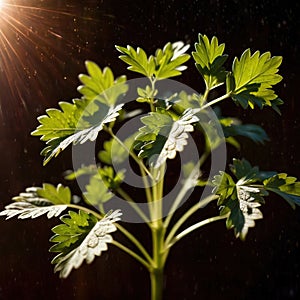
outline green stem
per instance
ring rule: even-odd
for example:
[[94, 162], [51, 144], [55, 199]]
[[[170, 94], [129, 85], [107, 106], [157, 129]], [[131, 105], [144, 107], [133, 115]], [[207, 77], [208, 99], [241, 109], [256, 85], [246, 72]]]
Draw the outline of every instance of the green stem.
[[163, 268], [159, 269], [156, 269], [152, 271], [150, 271], [151, 289], [151, 300], [162, 300], [163, 298], [163, 286], [164, 272]]
[[112, 244], [116, 246], [134, 258], [143, 265], [144, 265], [149, 271], [151, 267], [149, 263], [142, 258], [133, 251], [122, 244], [114, 240], [113, 239]]
[[163, 290], [163, 277], [165, 261], [164, 258], [164, 225], [162, 219], [162, 215], [163, 205], [162, 201], [163, 197], [164, 173], [166, 165], [164, 164], [157, 169], [153, 169], [152, 171], [155, 182], [153, 182], [152, 192], [153, 202], [151, 219], [152, 221], [151, 225], [153, 257], [153, 264], [150, 270], [151, 290], [151, 300], [162, 300]]
[[190, 181], [193, 180], [193, 179], [198, 171], [200, 165], [199, 162], [197, 164], [189, 175], [187, 179], [185, 180], [184, 184], [174, 201], [168, 214], [168, 215], [165, 220], [164, 225], [165, 230], [167, 229], [172, 218], [176, 210], [180, 204], [187, 191], [191, 188]]
[[225, 99], [230, 97], [230, 93], [226, 93], [226, 94], [211, 101], [207, 103], [200, 108], [200, 111], [205, 109]]
[[116, 192], [121, 196], [127, 201], [129, 202], [129, 203], [137, 213], [143, 220], [146, 224], [149, 224], [150, 220], [149, 219], [134, 201], [126, 192], [119, 187], [119, 188], [116, 189]]
[[142, 160], [138, 158], [136, 154], [130, 149], [128, 149], [126, 145], [114, 134], [111, 128], [107, 128], [107, 126], [105, 129], [111, 136], [113, 138], [126, 150], [139, 166], [142, 170], [143, 169], [146, 174], [152, 178], [152, 176], [151, 174], [144, 164]]
[[153, 262], [152, 258], [150, 256], [142, 244], [133, 235], [122, 226], [121, 225], [117, 223], [116, 226], [132, 243], [137, 247], [147, 260], [151, 265]]
[[217, 216], [206, 219], [195, 224], [191, 226], [184, 230], [176, 236], [168, 243], [167, 248], [169, 248], [182, 238], [193, 231], [205, 225], [219, 220], [226, 219], [228, 216], [228, 214], [224, 214], [226, 215]]
[[208, 88], [206, 88], [204, 93], [203, 96], [203, 101], [206, 102], [207, 100], [208, 95], [210, 91]]
[[211, 195], [198, 202], [187, 211], [175, 224], [168, 235], [166, 239], [165, 244], [166, 248], [170, 247], [169, 245], [171, 240], [172, 240], [178, 230], [192, 214], [194, 214], [196, 211], [205, 206], [212, 201], [218, 199], [218, 196], [216, 195]]
[[164, 258], [164, 236], [162, 223], [158, 223], [160, 224], [160, 226], [152, 229], [153, 254], [153, 266], [150, 270], [151, 290], [151, 300], [162, 300], [163, 290], [163, 278], [165, 261]]
[[[151, 83], [151, 89], [153, 93], [155, 89], [155, 87], [156, 79], [149, 78], [149, 79]], [[155, 112], [154, 97], [152, 100], [151, 98], [150, 105], [151, 112]]]
[[208, 157], [210, 153], [209, 151], [205, 151], [200, 158], [198, 162], [193, 169], [191, 173], [190, 173], [183, 186], [172, 205], [172, 206], [168, 215], [164, 223], [165, 230], [166, 230], [176, 210], [180, 204], [187, 191], [188, 191], [190, 187], [191, 189], [190, 182], [196, 175], [196, 173], [203, 164]]

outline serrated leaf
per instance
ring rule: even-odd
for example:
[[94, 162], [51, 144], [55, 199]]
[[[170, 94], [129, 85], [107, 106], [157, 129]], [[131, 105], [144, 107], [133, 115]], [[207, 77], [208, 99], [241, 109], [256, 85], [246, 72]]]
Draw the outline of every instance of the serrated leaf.
[[119, 96], [123, 94], [127, 91], [128, 87], [125, 83], [126, 77], [120, 77], [115, 80], [110, 68], [106, 68], [102, 71], [95, 63], [88, 61], [86, 63], [87, 70], [90, 76], [81, 74], [80, 78], [84, 85], [79, 87], [79, 91], [85, 96], [81, 99], [74, 99], [73, 103], [59, 102], [60, 109], [46, 109], [47, 115], [43, 115], [38, 118], [40, 124], [35, 131], [31, 134], [35, 136], [41, 136], [41, 140], [45, 141], [47, 145], [41, 153], [45, 157], [44, 162], [44, 166], [53, 157], [55, 157], [69, 145], [73, 143], [83, 143], [88, 140], [95, 140], [99, 131], [103, 129], [103, 124], [115, 121], [123, 104], [115, 105]]
[[64, 178], [67, 180], [74, 180], [79, 177], [82, 176], [89, 175], [87, 176], [94, 175], [97, 173], [97, 167], [94, 165], [84, 166], [83, 164], [83, 166], [74, 171], [70, 170], [65, 171], [64, 174]]
[[133, 145], [135, 138], [135, 133], [124, 140], [123, 142], [124, 146], [128, 149], [126, 149], [123, 147], [114, 139], [104, 142], [103, 147], [105, 149], [101, 150], [98, 154], [98, 157], [103, 163], [111, 165], [117, 165], [122, 163], [128, 158], [129, 152]]
[[226, 75], [225, 69], [223, 66], [227, 59], [228, 55], [223, 54], [225, 48], [225, 44], [220, 44], [219, 46], [218, 39], [214, 36], [210, 42], [206, 35], [199, 34], [199, 43], [195, 43], [195, 49], [196, 51], [192, 53], [194, 59], [196, 63], [196, 67], [202, 76], [205, 82], [207, 90], [210, 90], [224, 83]]
[[269, 140], [268, 136], [263, 128], [257, 125], [253, 124], [234, 124], [227, 126], [222, 125], [223, 130], [225, 138], [237, 136], [242, 136], [246, 137], [250, 139], [256, 143], [260, 143], [262, 144], [267, 141]]
[[30, 133], [34, 136], [41, 136], [41, 141], [47, 141], [64, 137], [73, 134], [76, 128], [78, 128], [78, 124], [83, 112], [84, 107], [78, 107], [78, 101], [73, 100], [73, 104], [65, 102], [59, 102], [60, 109], [55, 109], [51, 108], [46, 110], [47, 115], [43, 115], [37, 118], [40, 124], [34, 132]]
[[115, 79], [113, 73], [109, 67], [104, 68], [102, 72], [101, 68], [97, 64], [91, 61], [86, 61], [85, 63], [89, 76], [84, 74], [79, 74], [79, 80], [84, 84], [80, 86], [79, 85], [78, 90], [84, 97], [90, 101], [92, 101], [96, 99], [108, 105], [115, 105], [118, 100], [118, 98], [128, 90], [128, 86], [126, 83], [126, 76], [121, 76]]
[[71, 192], [69, 188], [64, 186], [60, 184], [56, 187], [51, 184], [45, 183], [44, 183], [42, 188], [38, 189], [37, 190], [36, 192], [39, 197], [46, 199], [50, 201], [54, 204], [67, 204], [71, 203]]
[[275, 193], [282, 197], [284, 199], [295, 209], [295, 205], [300, 205], [300, 182], [297, 181], [297, 178], [288, 176], [286, 173], [281, 173], [273, 176], [264, 180], [263, 183], [266, 189]]
[[174, 121], [169, 115], [160, 113], [151, 113], [140, 120], [147, 126], [140, 128], [140, 134], [137, 135], [136, 140], [137, 140], [136, 149], [140, 150], [138, 155], [143, 158], [147, 158], [150, 166], [157, 168], [163, 164], [166, 160], [175, 158], [177, 152], [183, 151], [185, 145], [187, 144], [188, 132], [192, 132], [194, 129], [192, 124], [198, 121], [198, 118], [194, 114], [199, 110], [187, 109], [178, 120]]
[[226, 223], [228, 228], [234, 228], [235, 236], [241, 238], [239, 239], [244, 240], [250, 228], [255, 226], [255, 221], [263, 218], [261, 211], [257, 208], [261, 206], [260, 202], [255, 201], [257, 197], [253, 197], [256, 193], [260, 193], [260, 189], [242, 186], [237, 187], [237, 194], [228, 201], [225, 206], [230, 209], [230, 214], [228, 218]]
[[95, 176], [90, 177], [89, 184], [84, 188], [86, 188], [86, 192], [84, 193], [84, 197], [85, 201], [91, 205], [95, 206], [102, 209], [102, 205], [108, 201], [113, 197], [113, 193], [109, 191], [108, 187], [105, 183], [103, 179], [99, 175], [95, 175]]
[[232, 196], [235, 190], [236, 186], [236, 185], [231, 176], [225, 172], [221, 171], [219, 172], [220, 173], [219, 175], [215, 175], [213, 180], [212, 182], [215, 187], [213, 191], [214, 194], [215, 192], [218, 196], [219, 194], [219, 199], [218, 204], [221, 205], [224, 201], [226, 199]]
[[[33, 219], [46, 214], [48, 218], [56, 217], [60, 215], [64, 210], [68, 208], [66, 204], [70, 203], [71, 197], [69, 194], [69, 190], [60, 185], [56, 188], [53, 186], [49, 185], [46, 189], [34, 187], [27, 188], [26, 191], [21, 193], [17, 196], [13, 198], [14, 202], [6, 206], [4, 211], [0, 212], [0, 216], [6, 216], [6, 220], [16, 216], [20, 219], [32, 218]], [[47, 193], [47, 191], [51, 190], [51, 193]], [[44, 190], [44, 193], [39, 193]]]
[[266, 105], [272, 106], [272, 101], [277, 101], [278, 97], [272, 89], [273, 86], [282, 80], [282, 77], [277, 73], [283, 57], [277, 56], [271, 57], [270, 51], [262, 54], [261, 56], [259, 51], [257, 51], [252, 55], [250, 49], [245, 50], [240, 59], [236, 58], [234, 60], [232, 68], [232, 73], [234, 80], [234, 90], [230, 92], [232, 99], [238, 103], [244, 108], [248, 108], [248, 104], [252, 109], [256, 105], [261, 108]]
[[66, 278], [72, 270], [80, 267], [85, 260], [89, 264], [94, 260], [95, 256], [100, 256], [102, 252], [107, 250], [107, 244], [112, 242], [112, 238], [110, 234], [116, 230], [114, 223], [120, 220], [121, 213], [120, 210], [108, 213], [104, 218], [99, 221], [94, 217], [81, 211], [78, 214], [74, 212], [63, 219], [64, 224], [59, 225], [53, 228], [53, 232], [57, 234], [50, 238], [52, 242], [58, 243], [49, 249], [53, 252], [61, 252], [51, 261], [55, 265], [54, 272], [60, 272], [60, 278]]
[[233, 158], [233, 163], [234, 164], [230, 165], [230, 169], [234, 175], [235, 175], [238, 180], [242, 179], [243, 181], [248, 183], [252, 182], [252, 183], [257, 181], [261, 182], [267, 178], [274, 176], [277, 173], [273, 171], [260, 171], [258, 167], [257, 166], [253, 167], [246, 159], [237, 159]]
[[177, 42], [173, 43], [167, 43], [163, 49], [157, 49], [154, 57], [153, 55], [148, 57], [145, 51], [139, 47], [136, 50], [132, 47], [128, 45], [126, 48], [120, 46], [116, 46], [116, 48], [122, 55], [118, 57], [129, 65], [128, 69], [135, 72], [142, 74], [150, 79], [155, 78], [158, 80], [172, 77], [180, 75], [183, 70], [187, 68], [181, 64], [183, 64], [191, 57], [187, 54], [185, 54], [189, 47], [188, 45], [185, 45], [181, 42]]
[[[103, 129], [104, 125], [109, 123], [115, 121], [119, 113], [122, 108], [123, 104], [120, 104], [115, 107], [113, 106], [109, 107], [102, 103], [96, 103], [99, 107], [97, 112], [90, 116], [90, 115], [84, 117], [91, 123], [85, 128], [81, 128], [76, 126], [75, 122], [71, 125], [74, 127], [65, 128], [65, 130], [58, 135], [60, 137], [53, 138], [47, 141], [47, 147], [41, 152], [45, 157], [44, 161], [44, 165], [48, 163], [51, 159], [56, 156], [70, 145], [82, 144], [88, 141], [95, 141], [97, 137], [99, 132]], [[33, 135], [43, 135], [42, 140], [45, 136], [45, 132], [51, 132], [51, 136], [55, 135], [56, 125], [55, 119], [52, 125], [52, 119], [49, 115], [47, 122], [47, 126], [45, 123], [39, 126], [36, 131], [33, 132]], [[100, 113], [103, 109], [107, 114]], [[68, 114], [64, 117], [68, 118]]]

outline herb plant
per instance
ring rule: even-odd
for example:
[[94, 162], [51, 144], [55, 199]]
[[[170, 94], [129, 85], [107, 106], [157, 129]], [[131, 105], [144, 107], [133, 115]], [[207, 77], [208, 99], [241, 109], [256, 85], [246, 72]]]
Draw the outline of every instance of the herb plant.
[[[60, 224], [51, 229], [54, 234], [50, 240], [54, 244], [49, 250], [58, 254], [53, 258], [54, 269], [62, 278], [66, 278], [72, 270], [80, 267], [85, 260], [89, 264], [111, 244], [126, 252], [143, 265], [151, 277], [151, 300], [162, 300], [164, 268], [171, 249], [181, 239], [202, 226], [223, 219], [228, 229], [233, 229], [236, 237], [244, 240], [250, 228], [255, 226], [255, 221], [264, 218], [259, 208], [272, 193], [279, 195], [293, 207], [300, 204], [300, 182], [284, 173], [261, 171], [244, 159], [234, 159], [228, 168], [219, 170], [211, 176], [205, 171], [210, 162], [212, 153], [217, 151], [225, 142], [239, 148], [238, 136], [244, 136], [260, 144], [268, 139], [266, 132], [256, 124], [242, 124], [237, 118], [221, 116], [215, 106], [218, 102], [231, 100], [243, 109], [266, 108], [270, 107], [280, 114], [279, 106], [283, 103], [272, 88], [283, 79], [277, 72], [283, 58], [276, 56], [271, 56], [270, 52], [262, 53], [245, 50], [239, 58], [234, 58], [231, 70], [226, 70], [228, 55], [224, 54], [225, 44], [219, 44], [217, 37], [210, 39], [205, 35], [199, 34], [199, 39], [192, 54], [196, 66], [205, 84], [204, 94], [168, 90], [160, 85], [165, 80], [179, 75], [187, 68], [183, 65], [191, 58], [186, 52], [190, 47], [181, 42], [169, 43], [149, 57], [142, 48], [115, 46], [121, 54], [119, 58], [128, 65], [128, 69], [146, 77], [145, 81], [139, 81], [132, 91], [130, 82], [123, 76], [115, 78], [110, 68], [101, 69], [95, 62], [86, 61], [87, 75], [78, 75], [82, 84], [77, 88], [82, 97], [69, 102], [59, 102], [59, 109], [46, 109], [47, 114], [37, 118], [40, 124], [31, 135], [40, 137], [46, 146], [41, 153], [44, 157], [44, 165], [70, 145], [75, 149], [80, 148], [85, 144], [100, 147], [96, 159], [87, 162], [83, 159], [89, 155], [84, 151], [79, 165], [77, 157], [75, 169], [65, 174], [67, 180], [79, 180], [84, 183], [82, 197], [72, 195], [69, 187], [45, 183], [40, 187], [30, 187], [13, 199], [0, 214], [8, 219], [16, 216], [20, 219], [33, 218], [45, 215], [49, 218], [60, 216]], [[126, 223], [118, 222], [122, 219], [126, 221], [145, 223], [151, 233], [152, 243], [151, 247], [138, 239], [126, 229]], [[218, 209], [216, 215], [187, 227], [184, 223], [196, 212], [212, 202], [216, 202]], [[209, 192], [198, 198], [183, 212], [175, 213], [193, 189], [202, 190], [209, 187]], [[196, 144], [199, 154], [196, 161], [178, 162], [178, 151], [182, 155], [192, 141]], [[129, 166], [142, 183], [136, 190], [125, 183]], [[127, 130], [127, 137], [120, 138], [117, 133], [127, 121], [136, 120], [136, 130]], [[117, 229], [131, 242], [132, 247], [127, 247], [110, 236]], [[172, 181], [179, 189], [166, 200]], [[135, 103], [131, 106], [121, 101], [128, 93]], [[127, 205], [116, 206], [114, 200], [116, 196]], [[125, 169], [120, 167], [128, 159], [129, 163]], [[180, 177], [175, 171], [181, 169]]]

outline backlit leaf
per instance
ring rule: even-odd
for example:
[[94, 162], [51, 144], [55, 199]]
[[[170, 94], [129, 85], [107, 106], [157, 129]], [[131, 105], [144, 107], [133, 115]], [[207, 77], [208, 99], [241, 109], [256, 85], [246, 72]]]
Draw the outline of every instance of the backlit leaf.
[[93, 261], [96, 256], [100, 256], [102, 252], [107, 250], [107, 244], [113, 241], [112, 236], [109, 234], [117, 230], [114, 223], [120, 220], [122, 213], [118, 210], [116, 210], [107, 214], [104, 218], [99, 221], [92, 215], [81, 211], [78, 214], [74, 212], [69, 212], [69, 215], [61, 218], [63, 223], [53, 228], [52, 230], [55, 234], [50, 241], [57, 243], [49, 249], [52, 252], [60, 252], [52, 261], [52, 264], [55, 264], [54, 272], [60, 272], [60, 278], [66, 278], [73, 269], [78, 269], [85, 260], [89, 264]]

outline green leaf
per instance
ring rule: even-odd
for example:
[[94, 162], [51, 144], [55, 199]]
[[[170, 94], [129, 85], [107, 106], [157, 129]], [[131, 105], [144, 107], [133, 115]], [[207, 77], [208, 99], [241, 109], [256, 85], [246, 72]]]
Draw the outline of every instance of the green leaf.
[[37, 118], [40, 124], [35, 131], [31, 132], [33, 136], [41, 136], [41, 141], [47, 141], [64, 137], [73, 134], [78, 127], [84, 108], [79, 106], [77, 102], [81, 100], [73, 100], [73, 104], [65, 102], [60, 102], [58, 103], [61, 110], [52, 108], [46, 110], [47, 115], [43, 115]]
[[295, 205], [300, 205], [300, 182], [296, 180], [298, 179], [297, 178], [288, 176], [286, 173], [281, 173], [273, 176], [264, 180], [263, 183], [266, 189], [273, 192], [277, 194], [287, 201], [295, 210]]
[[107, 187], [108, 188], [114, 190], [118, 188], [123, 181], [125, 176], [124, 177], [125, 170], [118, 171], [116, 174], [112, 166], [105, 166], [103, 167], [98, 169], [99, 174], [101, 177], [101, 178]]
[[124, 162], [128, 157], [129, 153], [128, 151], [132, 148], [135, 138], [136, 134], [133, 134], [124, 140], [123, 142], [124, 146], [128, 149], [126, 149], [119, 144], [116, 140], [112, 138], [111, 140], [104, 142], [103, 147], [105, 149], [101, 150], [98, 154], [98, 158], [101, 160], [100, 161], [106, 164], [112, 165], [120, 164]]
[[46, 199], [50, 201], [54, 204], [67, 204], [71, 203], [71, 192], [69, 188], [65, 187], [60, 184], [56, 187], [51, 184], [45, 183], [44, 183], [42, 188], [36, 191], [39, 197]]
[[234, 88], [231, 92], [232, 99], [238, 103], [244, 108], [248, 108], [248, 104], [252, 109], [256, 105], [261, 108], [266, 105], [272, 106], [272, 101], [275, 101], [278, 106], [278, 97], [272, 89], [273, 86], [281, 81], [282, 77], [277, 73], [283, 57], [277, 56], [271, 57], [270, 52], [266, 52], [261, 55], [259, 51], [256, 51], [252, 56], [250, 49], [245, 50], [240, 59], [236, 58], [234, 60], [232, 68], [232, 74], [234, 81]]
[[89, 183], [86, 187], [86, 192], [84, 193], [84, 197], [85, 201], [89, 204], [97, 207], [102, 212], [100, 213], [104, 213], [103, 204], [110, 200], [113, 196], [113, 193], [110, 192], [107, 185], [106, 185], [104, 181], [99, 175], [95, 175], [90, 177]]
[[[6, 206], [4, 211], [0, 212], [0, 216], [6, 216], [6, 220], [12, 218], [16, 216], [20, 219], [32, 218], [36, 218], [42, 215], [46, 214], [48, 218], [57, 217], [66, 209], [69, 207], [66, 204], [70, 203], [70, 196], [68, 188], [65, 188], [60, 184], [57, 189], [49, 184], [46, 189], [52, 193], [46, 193], [46, 190], [40, 188], [34, 187], [27, 188], [25, 192], [22, 193], [18, 196], [13, 198], [14, 202]], [[43, 192], [40, 194], [41, 191], [45, 191], [43, 198]], [[54, 188], [54, 191], [51, 189]]]
[[230, 209], [230, 214], [226, 222], [227, 228], [234, 228], [235, 236], [239, 238], [244, 241], [250, 227], [255, 227], [255, 221], [263, 218], [261, 211], [257, 208], [262, 205], [256, 201], [256, 197], [252, 197], [257, 193], [261, 193], [259, 189], [250, 188], [241, 186], [241, 187], [237, 189], [237, 194], [226, 202], [225, 207], [226, 208]]
[[153, 55], [148, 57], [145, 51], [139, 47], [136, 50], [132, 47], [128, 45], [126, 48], [120, 46], [116, 46], [116, 49], [123, 54], [118, 57], [129, 65], [128, 69], [135, 72], [139, 73], [151, 79], [155, 78], [158, 80], [172, 77], [176, 76], [181, 75], [181, 72], [187, 68], [181, 64], [186, 62], [190, 57], [189, 55], [185, 53], [189, 47], [188, 45], [184, 45], [182, 42], [177, 42], [173, 43], [167, 43], [163, 49], [157, 49], [154, 57]]
[[65, 171], [64, 174], [64, 178], [67, 180], [74, 180], [79, 177], [82, 176], [89, 175], [95, 175], [97, 172], [97, 167], [94, 165], [91, 165], [87, 166], [83, 166], [74, 171], [70, 170]]
[[[41, 124], [31, 135], [42, 135], [42, 140], [47, 141], [47, 146], [43, 150], [41, 154], [45, 156], [44, 165], [46, 165], [52, 158], [57, 156], [59, 153], [72, 144], [82, 144], [89, 140], [91, 141], [95, 141], [99, 133], [103, 128], [105, 124], [115, 121], [119, 113], [122, 108], [123, 104], [120, 104], [115, 107], [113, 106], [110, 107], [105, 104], [97, 102], [98, 110], [90, 115], [89, 111], [85, 112], [84, 120], [82, 117], [83, 109], [82, 107], [78, 108], [76, 101], [74, 105], [70, 104], [66, 105], [59, 104], [64, 111], [54, 110], [47, 110], [48, 116], [43, 116], [38, 119]], [[83, 119], [85, 122], [85, 127], [81, 126]], [[70, 105], [74, 108], [70, 109]], [[70, 120], [68, 122], [64, 120]], [[65, 109], [66, 106], [68, 110]]]
[[192, 124], [198, 121], [198, 118], [194, 115], [198, 110], [187, 109], [178, 120], [174, 121], [170, 115], [156, 112], [152, 112], [147, 116], [140, 119], [146, 126], [140, 128], [140, 133], [137, 135], [135, 149], [140, 150], [138, 155], [143, 158], [147, 158], [150, 166], [157, 168], [164, 163], [167, 159], [171, 159], [175, 158], [177, 152], [183, 151], [185, 145], [187, 144], [188, 132], [192, 132], [194, 129]]
[[196, 51], [192, 53], [194, 59], [196, 63], [196, 67], [202, 76], [205, 82], [207, 90], [210, 90], [224, 83], [226, 76], [225, 68], [223, 66], [227, 59], [228, 55], [223, 54], [225, 48], [225, 44], [220, 44], [219, 46], [218, 39], [214, 36], [210, 42], [206, 35], [199, 34], [199, 43], [195, 43], [195, 49]]
[[113, 73], [109, 67], [104, 68], [102, 72], [101, 68], [97, 64], [91, 61], [86, 61], [85, 64], [89, 75], [81, 74], [79, 76], [79, 80], [84, 84], [78, 87], [78, 91], [83, 95], [86, 100], [92, 101], [96, 99], [108, 105], [115, 105], [118, 100], [118, 98], [128, 90], [128, 87], [126, 83], [126, 76], [121, 76], [115, 79]]
[[260, 171], [258, 167], [257, 166], [253, 167], [245, 158], [241, 159], [241, 160], [233, 158], [233, 163], [230, 167], [230, 169], [237, 179], [243, 179], [243, 181], [247, 181], [247, 183], [259, 181], [257, 182], [261, 182], [267, 178], [274, 176], [277, 173], [273, 171]]
[[220, 172], [220, 175], [215, 176], [213, 182], [215, 186], [214, 192], [219, 195], [219, 199], [218, 203], [221, 207], [221, 214], [229, 214], [227, 221], [228, 228], [234, 227], [236, 236], [244, 240], [249, 228], [255, 226], [255, 220], [262, 218], [262, 214], [258, 208], [264, 202], [264, 197], [269, 195], [269, 191], [276, 193], [287, 201], [294, 209], [296, 205], [300, 205], [300, 184], [295, 177], [291, 177], [284, 173], [268, 172], [261, 171], [256, 167], [252, 167], [250, 163], [244, 159], [240, 160], [234, 159], [230, 169], [237, 179], [236, 183], [230, 175], [224, 172]]
[[213, 193], [215, 193], [220, 196], [219, 197], [218, 204], [221, 205], [226, 199], [231, 197], [235, 191], [236, 185], [231, 176], [225, 172], [221, 171], [220, 170], [220, 174], [215, 176], [212, 182], [215, 187], [213, 191]]
[[181, 71], [185, 70], [187, 67], [182, 64], [189, 60], [190, 55], [184, 53], [189, 49], [189, 45], [184, 45], [184, 43], [180, 41], [173, 43], [167, 43], [162, 50], [158, 49], [154, 58], [156, 66], [155, 77], [158, 79], [163, 79], [181, 75]]
[[116, 227], [114, 223], [120, 220], [121, 212], [118, 210], [108, 213], [104, 218], [99, 221], [92, 215], [81, 211], [78, 214], [74, 212], [69, 212], [69, 215], [61, 218], [62, 223], [51, 230], [56, 234], [49, 240], [57, 244], [50, 248], [50, 252], [60, 252], [51, 262], [55, 265], [54, 272], [60, 272], [60, 278], [67, 278], [73, 268], [78, 269], [85, 260], [89, 264], [94, 260], [95, 256], [100, 256], [102, 252], [107, 250], [107, 243], [111, 243], [113, 240], [109, 233], [116, 231]]
[[237, 136], [242, 136], [246, 137], [250, 139], [256, 143], [259, 143], [263, 144], [264, 142], [269, 140], [269, 139], [266, 133], [263, 128], [257, 125], [253, 124], [234, 124], [227, 126], [222, 125], [223, 130], [225, 138]]
[[48, 163], [52, 157], [55, 157], [70, 144], [83, 143], [88, 140], [94, 141], [99, 133], [102, 129], [104, 124], [115, 121], [123, 105], [115, 105], [119, 97], [127, 91], [128, 87], [125, 83], [126, 77], [122, 76], [115, 80], [112, 71], [107, 67], [103, 71], [93, 62], [87, 60], [86, 65], [89, 76], [81, 74], [80, 79], [83, 84], [78, 89], [83, 95], [83, 99], [74, 99], [73, 103], [63, 102], [59, 102], [60, 109], [55, 109], [51, 108], [46, 110], [47, 115], [43, 115], [37, 118], [40, 124], [35, 131], [31, 132], [33, 136], [41, 136], [41, 140], [45, 141], [47, 145], [41, 153], [45, 157], [44, 161], [44, 165]]

